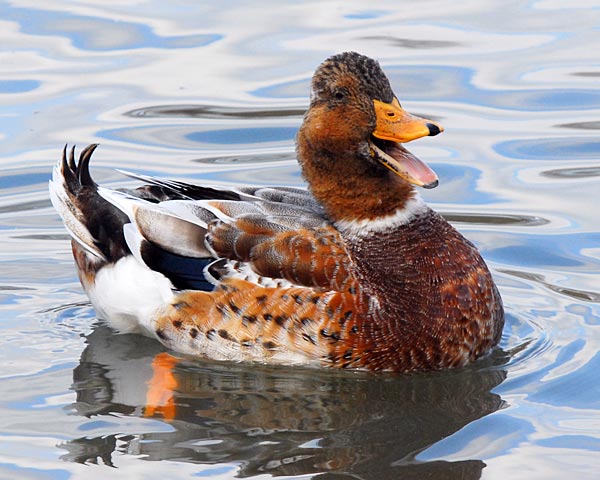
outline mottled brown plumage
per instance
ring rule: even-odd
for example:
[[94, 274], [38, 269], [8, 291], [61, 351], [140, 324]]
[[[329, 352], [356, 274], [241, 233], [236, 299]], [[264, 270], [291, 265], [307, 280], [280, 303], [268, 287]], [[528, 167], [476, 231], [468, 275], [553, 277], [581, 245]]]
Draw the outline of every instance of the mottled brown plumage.
[[[312, 81], [311, 104], [297, 138], [298, 159], [311, 193], [289, 188], [249, 188], [229, 191], [141, 177], [153, 184], [125, 194], [97, 190], [87, 170], [89, 151], [77, 165], [72, 156], [57, 168], [51, 189], [53, 199], [74, 237], [74, 251], [83, 285], [98, 310], [120, 327], [133, 318], [137, 331], [152, 335], [169, 348], [187, 354], [227, 360], [400, 371], [459, 367], [488, 353], [499, 340], [503, 325], [502, 301], [488, 269], [475, 247], [420, 199], [413, 185], [430, 188], [438, 184], [436, 175], [399, 143], [442, 132], [440, 125], [410, 115], [403, 111], [378, 63], [354, 52], [328, 58], [319, 68]], [[120, 281], [117, 271], [136, 277], [132, 288], [148, 275], [148, 304], [138, 310], [110, 305], [105, 299]], [[114, 237], [106, 238], [106, 231], [96, 227], [102, 220], [91, 211], [90, 201], [99, 212], [115, 212], [110, 221], [117, 226]], [[203, 292], [201, 268], [214, 259], [204, 272], [215, 289]], [[103, 234], [101, 245], [96, 245], [96, 237], [80, 227], [88, 223]], [[166, 279], [189, 290], [171, 292], [163, 286]], [[172, 232], [174, 225], [189, 225], [178, 232]], [[140, 302], [135, 293], [130, 302]]]
[[220, 256], [250, 263], [254, 272], [263, 277], [280, 278], [297, 285], [312, 287], [325, 290], [345, 291], [354, 286], [355, 280], [350, 272], [351, 261], [344, 243], [337, 230], [330, 226], [315, 228], [304, 228], [291, 231], [283, 231], [262, 229], [258, 234], [249, 219], [241, 219], [231, 224], [218, 223], [210, 229], [209, 240], [216, 253]]

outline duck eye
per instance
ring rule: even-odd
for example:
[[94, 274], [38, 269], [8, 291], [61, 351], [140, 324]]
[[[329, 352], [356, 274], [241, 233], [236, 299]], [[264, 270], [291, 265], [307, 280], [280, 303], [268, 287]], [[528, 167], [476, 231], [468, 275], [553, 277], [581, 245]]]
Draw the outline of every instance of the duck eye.
[[388, 117], [393, 118], [396, 116], [396, 113], [392, 111], [388, 111], [387, 114]]
[[345, 97], [345, 92], [339, 90], [334, 93], [334, 98], [338, 100], [343, 100]]

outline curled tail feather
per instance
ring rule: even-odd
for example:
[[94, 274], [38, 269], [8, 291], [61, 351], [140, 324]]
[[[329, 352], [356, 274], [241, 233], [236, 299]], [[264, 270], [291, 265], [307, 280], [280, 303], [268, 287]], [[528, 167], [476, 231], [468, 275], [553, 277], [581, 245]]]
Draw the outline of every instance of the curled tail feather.
[[92, 144], [82, 150], [77, 163], [75, 159], [75, 147], [72, 147], [67, 157], [67, 146], [64, 147], [62, 158], [54, 168], [52, 179], [49, 186], [50, 197], [54, 207], [58, 212], [71, 236], [85, 251], [91, 254], [102, 263], [109, 263], [117, 261], [130, 253], [123, 234], [123, 225], [128, 222], [128, 217], [98, 194], [98, 187], [91, 177], [89, 170], [89, 161], [98, 144]]

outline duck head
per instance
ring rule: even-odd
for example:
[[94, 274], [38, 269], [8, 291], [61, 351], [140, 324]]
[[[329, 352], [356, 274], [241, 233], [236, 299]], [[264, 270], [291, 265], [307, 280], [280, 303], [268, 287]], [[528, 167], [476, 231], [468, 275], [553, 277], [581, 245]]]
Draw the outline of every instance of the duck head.
[[[435, 136], [444, 130], [437, 122], [411, 115], [402, 108], [378, 62], [370, 58], [354, 52], [347, 52], [330, 57], [319, 66], [312, 79], [311, 102], [298, 135], [298, 156], [304, 175], [317, 198], [326, 204], [328, 200], [321, 197], [319, 190], [330, 188], [335, 183], [338, 193], [345, 186], [353, 190], [359, 189], [386, 188], [386, 182], [403, 191], [407, 201], [413, 185], [428, 188], [437, 187], [438, 179], [434, 171], [403, 147], [402, 144], [426, 136]], [[362, 186], [348, 181], [363, 179]], [[378, 186], [367, 179], [379, 179]], [[401, 199], [396, 197], [396, 209]]]

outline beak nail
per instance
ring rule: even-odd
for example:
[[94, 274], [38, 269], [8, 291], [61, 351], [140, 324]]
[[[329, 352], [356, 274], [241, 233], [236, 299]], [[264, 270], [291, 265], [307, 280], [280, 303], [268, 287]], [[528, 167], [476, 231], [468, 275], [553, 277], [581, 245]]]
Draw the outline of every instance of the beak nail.
[[434, 136], [438, 135], [441, 131], [439, 127], [436, 125], [432, 123], [427, 123], [426, 125], [428, 128], [429, 132], [429, 136]]

